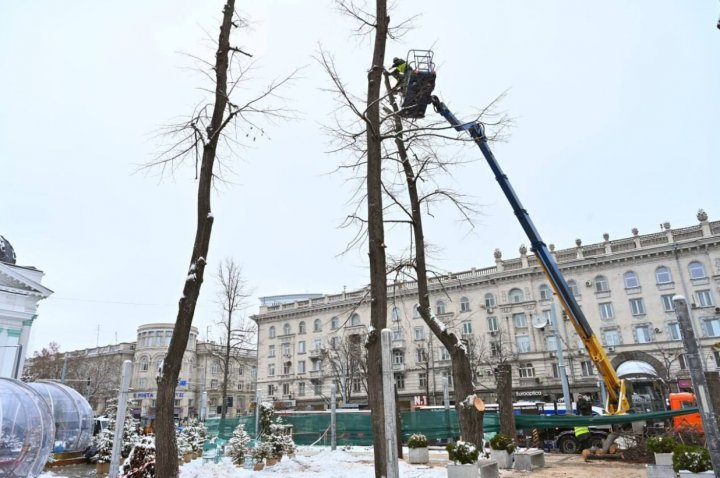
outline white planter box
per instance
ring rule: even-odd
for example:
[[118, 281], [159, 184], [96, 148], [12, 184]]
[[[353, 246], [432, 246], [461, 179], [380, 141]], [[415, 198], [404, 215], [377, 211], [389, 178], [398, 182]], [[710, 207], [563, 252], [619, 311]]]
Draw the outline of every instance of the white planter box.
[[657, 465], [668, 466], [672, 466], [672, 461], [673, 453], [654, 453], [655, 460], [655, 464]]
[[429, 462], [429, 452], [427, 447], [422, 448], [409, 448], [409, 463], [414, 464], [425, 464]]
[[478, 466], [476, 462], [472, 464], [447, 464], [447, 470], [448, 478], [478, 478]]
[[513, 455], [509, 453], [505, 450], [498, 450], [490, 449], [491, 459], [497, 462], [500, 469], [511, 469], [513, 464]]
[[680, 478], [714, 478], [715, 476], [714, 471], [710, 470], [699, 473], [694, 473], [687, 470], [680, 470], [679, 473]]

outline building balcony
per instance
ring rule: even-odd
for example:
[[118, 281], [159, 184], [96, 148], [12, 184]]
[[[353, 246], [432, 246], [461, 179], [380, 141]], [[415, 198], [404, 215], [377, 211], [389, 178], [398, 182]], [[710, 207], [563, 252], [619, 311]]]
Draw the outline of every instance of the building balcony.
[[315, 360], [322, 358], [323, 353], [323, 349], [319, 348], [315, 348], [308, 351], [308, 355], [310, 359]]
[[322, 377], [322, 370], [311, 370], [309, 373], [310, 378], [318, 378]]
[[399, 339], [393, 339], [391, 342], [391, 348], [394, 349], [405, 349], [405, 340], [406, 339], [403, 338]]
[[392, 366], [392, 371], [395, 372], [404, 372], [406, 367], [404, 363], [393, 363]]

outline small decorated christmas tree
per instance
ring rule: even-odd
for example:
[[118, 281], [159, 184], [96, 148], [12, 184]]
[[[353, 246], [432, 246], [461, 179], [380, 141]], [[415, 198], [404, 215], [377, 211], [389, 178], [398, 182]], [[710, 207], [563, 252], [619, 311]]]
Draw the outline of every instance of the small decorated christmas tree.
[[251, 441], [250, 437], [244, 429], [244, 425], [240, 424], [235, 429], [232, 436], [228, 442], [226, 449], [226, 454], [230, 457], [235, 465], [241, 465], [243, 464], [248, 451], [248, 446]]

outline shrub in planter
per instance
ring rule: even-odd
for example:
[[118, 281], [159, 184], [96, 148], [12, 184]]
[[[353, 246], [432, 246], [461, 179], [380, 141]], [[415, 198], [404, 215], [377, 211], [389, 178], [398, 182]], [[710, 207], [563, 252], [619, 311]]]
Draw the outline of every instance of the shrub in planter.
[[426, 436], [422, 434], [417, 433], [412, 435], [409, 439], [408, 444], [408, 449], [421, 448], [427, 448], [428, 444]]
[[251, 455], [254, 461], [261, 462], [265, 459], [270, 458], [274, 452], [274, 450], [271, 444], [267, 442], [259, 442], [256, 447], [252, 449]]
[[412, 434], [408, 441], [409, 455], [409, 463], [414, 464], [424, 464], [429, 462], [428, 442], [426, 436], [422, 434]]
[[674, 471], [687, 470], [693, 473], [700, 473], [712, 469], [712, 465], [708, 449], [700, 446], [695, 446], [677, 445], [673, 452], [673, 467]]
[[245, 432], [243, 424], [239, 424], [233, 432], [233, 435], [228, 442], [226, 449], [226, 455], [231, 457], [233, 464], [238, 465], [242, 465], [248, 452], [248, 445], [251, 440], [250, 436]]
[[672, 466], [672, 454], [678, 443], [673, 436], [653, 436], [648, 439], [646, 443], [646, 447], [649, 452], [654, 453], [655, 458], [655, 462], [657, 465]]
[[471, 464], [477, 462], [479, 455], [479, 451], [477, 447], [471, 443], [462, 441], [459, 441], [454, 444], [449, 444], [445, 447], [449, 455], [449, 459], [456, 464]]

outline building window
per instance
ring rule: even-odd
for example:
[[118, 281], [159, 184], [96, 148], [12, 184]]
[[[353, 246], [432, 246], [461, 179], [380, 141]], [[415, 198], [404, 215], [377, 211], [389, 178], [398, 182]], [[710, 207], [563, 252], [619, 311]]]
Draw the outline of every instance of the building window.
[[680, 370], [687, 370], [687, 360], [685, 354], [679, 354], [678, 357], [678, 363]]
[[335, 337], [331, 337], [330, 342], [330, 347], [332, 350], [336, 350], [338, 346], [339, 342], [339, 337], [333, 336]]
[[569, 288], [574, 297], [579, 297], [580, 295], [579, 289], [575, 280], [571, 280], [567, 282]]
[[291, 331], [291, 328], [289, 324], [287, 322], [283, 327], [283, 335], [290, 335]]
[[146, 384], [146, 380], [145, 378], [142, 378], [138, 379], [138, 388], [142, 389], [145, 388]]
[[462, 324], [462, 334], [468, 335], [466, 334], [472, 334], [472, 325], [471, 321], [463, 321]]
[[240, 391], [242, 391], [244, 387], [244, 383], [242, 382], [238, 382], [237, 386], [237, 390]]
[[274, 384], [268, 384], [268, 396], [271, 397], [275, 394], [275, 388]]
[[442, 373], [443, 381], [447, 383], [449, 387], [453, 387], [453, 378], [451, 372], [447, 371], [443, 371]]
[[358, 378], [353, 378], [352, 381], [352, 392], [355, 393], [360, 393], [361, 391], [361, 386], [362, 384], [360, 379]]
[[559, 364], [555, 363], [553, 363], [552, 366], [552, 374], [553, 378], [560, 378], [560, 369]]
[[331, 319], [331, 329], [334, 330], [338, 329], [339, 325], [339, 318], [336, 316]]
[[499, 331], [499, 326], [497, 316], [487, 317], [487, 326], [489, 331], [494, 332]]
[[399, 308], [394, 306], [391, 312], [391, 317], [394, 322], [399, 322], [401, 318], [401, 313]]
[[283, 375], [289, 375], [291, 371], [291, 362], [285, 362], [283, 365]]
[[602, 336], [604, 345], [609, 346], [616, 346], [621, 344], [621, 334], [619, 329], [607, 329], [602, 332]]
[[642, 326], [635, 327], [636, 343], [645, 343], [650, 343], [651, 341], [650, 327], [646, 325]]
[[305, 373], [306, 371], [305, 361], [298, 361], [298, 373]]
[[361, 325], [360, 318], [358, 314], [353, 314], [351, 317], [350, 321], [350, 325], [353, 326], [359, 326]]
[[704, 320], [705, 328], [707, 336], [712, 337], [720, 337], [720, 318], [712, 318]]
[[679, 325], [677, 322], [673, 322], [668, 324], [668, 332], [669, 330], [670, 339], [676, 341], [681, 340], [682, 338]]
[[427, 375], [425, 372], [421, 372], [418, 376], [419, 380], [419, 386], [420, 388], [424, 388], [427, 387]]
[[436, 311], [437, 315], [442, 315], [446, 313], [446, 306], [444, 302], [445, 301], [437, 301], [436, 304]]
[[488, 293], [486, 294], [485, 295], [484, 300], [486, 308], [493, 308], [496, 306], [496, 302], [495, 297], [492, 293]]
[[210, 384], [210, 388], [213, 389], [217, 389], [219, 385], [219, 380], [217, 379], [212, 379]]
[[460, 306], [461, 312], [469, 312], [470, 310], [470, 303], [468, 298], [466, 297], [461, 297], [460, 302]]
[[149, 362], [146, 356], [141, 359], [140, 366], [141, 364], [141, 371], [145, 372], [149, 370]]
[[450, 360], [450, 355], [447, 349], [444, 346], [439, 348], [440, 352], [440, 359], [441, 361], [445, 361]]
[[217, 374], [221, 373], [221, 366], [219, 361], [214, 361], [212, 364], [211, 369], [211, 373], [213, 374]]
[[322, 330], [322, 323], [320, 319], [316, 319], [314, 322], [314, 332], [321, 332]]
[[270, 376], [274, 376], [275, 374], [275, 365], [273, 364], [269, 364], [268, 367], [268, 375]]
[[526, 335], [517, 335], [516, 338], [516, 344], [518, 353], [525, 353], [530, 352], [530, 337]]
[[551, 300], [552, 298], [552, 292], [549, 286], [544, 284], [539, 287], [540, 300]]
[[713, 306], [713, 302], [711, 292], [710, 290], [701, 290], [697, 291], [696, 290], [697, 304], [700, 307], [708, 307]]
[[554, 335], [552, 335], [546, 337], [546, 349], [549, 351], [556, 351], [558, 348], [558, 337]]
[[421, 316], [420, 310], [420, 306], [419, 304], [415, 304], [413, 308], [413, 318], [417, 319], [422, 317]]
[[497, 341], [493, 341], [491, 342], [490, 343], [490, 348], [491, 356], [495, 357], [497, 356], [501, 356], [502, 354], [502, 347], [501, 342]]
[[244, 374], [244, 367], [243, 365], [239, 365], [238, 368], [238, 372], [237, 372], [239, 376], [243, 376]]
[[706, 273], [703, 264], [697, 261], [692, 261], [688, 267], [689, 271], [690, 279], [701, 279], [706, 278]]
[[633, 316], [638, 316], [645, 315], [645, 309], [644, 302], [642, 298], [629, 299], [631, 311]]
[[513, 314], [513, 321], [516, 328], [526, 328], [527, 326], [527, 319], [524, 313], [517, 313]]
[[405, 388], [405, 378], [404, 374], [400, 373], [396, 373], [394, 377], [395, 379], [395, 383], [397, 387], [398, 390], [404, 390]]
[[299, 354], [303, 354], [306, 353], [306, 343], [304, 340], [298, 342], [298, 352]]
[[291, 352], [290, 343], [283, 343], [282, 346], [282, 352], [284, 356], [290, 356], [291, 354]]
[[624, 274], [624, 278], [625, 288], [628, 289], [639, 288], [640, 286], [639, 280], [635, 272], [629, 271]]
[[614, 311], [613, 306], [611, 302], [608, 302], [604, 303], [600, 303], [599, 306], [600, 315], [602, 319], [607, 320], [614, 318]]
[[316, 360], [313, 365], [313, 370], [316, 372], [321, 372], [322, 370], [322, 360]]
[[298, 382], [298, 396], [305, 396], [305, 392], [306, 386], [305, 382]]
[[284, 383], [283, 386], [283, 395], [287, 396], [288, 395], [290, 394], [290, 384], [288, 383]]
[[318, 383], [314, 384], [314, 393], [316, 396], [320, 396], [322, 393], [322, 385], [321, 383]]
[[518, 369], [518, 376], [521, 378], [530, 378], [535, 377], [535, 371], [534, 367], [532, 363], [526, 363], [522, 364], [519, 364]]
[[276, 350], [275, 345], [269, 345], [268, 350], [268, 357], [275, 357], [276, 353]]
[[665, 295], [662, 295], [661, 298], [663, 306], [663, 310], [666, 312], [673, 312], [675, 309], [674, 304], [672, 298], [673, 298], [673, 294], [669, 294]]
[[524, 295], [521, 289], [516, 288], [509, 290], [508, 297], [508, 301], [511, 303], [518, 303], [524, 301]]
[[596, 276], [594, 281], [595, 287], [595, 291], [599, 293], [608, 292], [610, 291], [609, 284], [609, 283], [606, 277], [601, 275], [597, 275], [599, 276]]
[[314, 350], [316, 351], [320, 351], [322, 348], [322, 338], [315, 338], [314, 341]]
[[270, 326], [269, 331], [269, 338], [275, 338], [276, 336], [276, 330], [275, 326]]
[[425, 363], [428, 361], [427, 352], [424, 348], [420, 348], [416, 349], [416, 362], [419, 363]]
[[669, 268], [664, 266], [660, 266], [655, 270], [656, 280], [657, 284], [666, 284], [672, 282], [672, 276]]
[[414, 334], [415, 340], [422, 341], [420, 340], [425, 340], [425, 338], [424, 327], [420, 326], [414, 328]]
[[720, 351], [713, 351], [713, 355], [716, 365], [716, 367], [720, 367]]
[[581, 375], [585, 377], [595, 376], [593, 362], [589, 360], [586, 361], [584, 361], [580, 362], [581, 371]]
[[404, 354], [402, 350], [396, 349], [394, 350], [393, 351], [393, 363], [398, 365], [404, 363]]
[[306, 334], [306, 325], [304, 321], [301, 321], [299, 324], [298, 329], [298, 333], [301, 334]]

